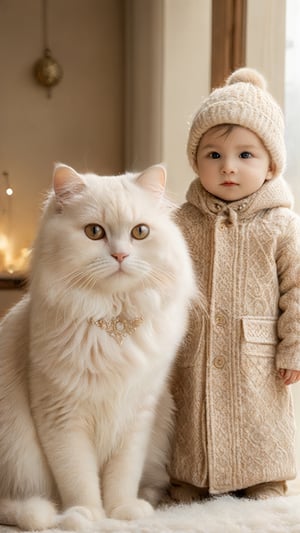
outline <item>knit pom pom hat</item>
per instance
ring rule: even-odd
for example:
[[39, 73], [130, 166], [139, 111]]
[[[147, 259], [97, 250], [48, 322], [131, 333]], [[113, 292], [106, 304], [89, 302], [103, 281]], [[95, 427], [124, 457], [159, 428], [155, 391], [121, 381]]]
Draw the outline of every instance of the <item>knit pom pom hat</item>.
[[190, 128], [187, 146], [187, 153], [189, 161], [197, 175], [197, 151], [201, 137], [212, 127], [223, 124], [235, 124], [247, 128], [258, 135], [268, 151], [274, 166], [274, 177], [280, 175], [284, 169], [286, 158], [286, 151], [284, 139], [284, 122], [282, 110], [266, 88], [266, 81], [262, 75], [254, 69], [246, 68], [240, 68], [229, 76], [224, 87], [215, 89], [202, 103], [199, 110], [194, 117]]

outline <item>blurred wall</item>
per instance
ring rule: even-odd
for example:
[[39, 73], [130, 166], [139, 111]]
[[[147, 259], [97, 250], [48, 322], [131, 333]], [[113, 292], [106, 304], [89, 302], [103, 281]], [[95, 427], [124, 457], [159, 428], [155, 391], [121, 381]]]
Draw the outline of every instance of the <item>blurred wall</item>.
[[179, 203], [184, 200], [186, 189], [194, 176], [186, 158], [186, 145], [189, 123], [202, 98], [207, 95], [210, 89], [211, 27], [211, 0], [127, 0], [127, 92], [126, 147], [125, 152], [126, 168], [140, 170], [154, 163], [164, 162], [168, 171], [168, 190], [172, 199]]
[[124, 166], [124, 101], [123, 90], [124, 68], [124, 0], [48, 0], [48, 28], [49, 44], [53, 55], [62, 66], [64, 73], [61, 83], [53, 88], [51, 98], [47, 98], [47, 91], [36, 83], [32, 74], [33, 64], [43, 53], [42, 22], [42, 0], [0, 0], [0, 62], [1, 72], [0, 95], [0, 173], [8, 170], [14, 191], [12, 200], [10, 218], [0, 211], [0, 229], [7, 234], [15, 250], [30, 246], [35, 232], [44, 193], [51, 183], [53, 164], [58, 161], [67, 163], [80, 171], [93, 170], [101, 174], [121, 172]]

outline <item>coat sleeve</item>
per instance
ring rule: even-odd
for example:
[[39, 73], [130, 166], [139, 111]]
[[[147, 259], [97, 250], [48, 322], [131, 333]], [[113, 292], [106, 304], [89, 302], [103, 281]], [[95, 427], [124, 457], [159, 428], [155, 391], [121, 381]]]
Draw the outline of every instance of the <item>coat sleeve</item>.
[[300, 370], [300, 218], [295, 214], [284, 232], [281, 236], [278, 250], [277, 267], [280, 294], [279, 301], [279, 306], [280, 314], [278, 322], [278, 332], [279, 341], [276, 358], [276, 368], [281, 368], [295, 370]]

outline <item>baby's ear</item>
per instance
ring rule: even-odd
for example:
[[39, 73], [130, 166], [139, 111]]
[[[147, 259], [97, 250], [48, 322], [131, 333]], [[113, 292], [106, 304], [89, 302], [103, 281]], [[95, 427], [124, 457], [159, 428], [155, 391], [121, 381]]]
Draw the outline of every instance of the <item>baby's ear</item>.
[[163, 196], [165, 190], [167, 174], [165, 166], [158, 164], [160, 165], [155, 165], [150, 167], [141, 173], [136, 179], [136, 183], [140, 186], [152, 192], [155, 196], [159, 198]]
[[53, 176], [53, 188], [57, 199], [62, 203], [66, 201], [82, 191], [85, 187], [85, 183], [83, 181], [81, 176], [72, 168], [63, 164], [59, 163], [55, 165]]
[[273, 162], [271, 162], [268, 170], [266, 178], [265, 177], [266, 181], [267, 181], [271, 180], [274, 176], [276, 169], [276, 168]]

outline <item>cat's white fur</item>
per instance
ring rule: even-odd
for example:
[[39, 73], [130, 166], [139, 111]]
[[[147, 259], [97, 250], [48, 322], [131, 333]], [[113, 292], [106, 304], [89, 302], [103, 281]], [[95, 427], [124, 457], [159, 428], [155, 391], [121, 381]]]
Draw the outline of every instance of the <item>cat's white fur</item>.
[[[67, 529], [86, 529], [90, 521], [99, 521], [105, 516], [121, 519], [135, 519], [152, 513], [152, 506], [140, 494], [153, 501], [167, 480], [166, 468], [173, 404], [166, 385], [170, 367], [185, 331], [189, 305], [196, 291], [191, 261], [182, 235], [172, 219], [170, 207], [164, 198], [165, 172], [163, 166], [154, 166], [139, 175], [100, 177], [93, 174], [81, 175], [65, 165], [56, 165], [52, 189], [45, 206], [33, 253], [31, 278], [28, 293], [4, 318], [0, 327], [0, 523], [13, 524], [25, 529], [43, 529], [57, 526]], [[103, 318], [107, 320], [119, 315], [128, 319], [143, 316], [143, 323], [119, 345], [108, 333], [88, 321]], [[88, 238], [84, 229], [90, 223], [104, 227], [105, 237], [98, 240]], [[130, 231], [140, 223], [151, 228], [148, 237], [137, 241]]]

